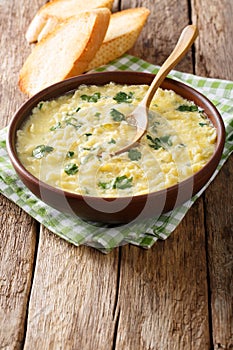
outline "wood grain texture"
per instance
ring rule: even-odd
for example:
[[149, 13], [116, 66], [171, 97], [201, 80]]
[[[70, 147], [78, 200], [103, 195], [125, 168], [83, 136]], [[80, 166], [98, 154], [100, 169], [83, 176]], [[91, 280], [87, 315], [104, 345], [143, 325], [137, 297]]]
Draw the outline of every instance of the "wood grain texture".
[[226, 164], [219, 175], [216, 179], [214, 184], [210, 186], [205, 195], [205, 200], [206, 206], [205, 210], [206, 214], [206, 224], [208, 239], [208, 259], [210, 284], [211, 302], [212, 331], [213, 343], [214, 349], [233, 349], [233, 286], [233, 235], [233, 200], [232, 196], [233, 190], [233, 163], [231, 158]]
[[117, 293], [118, 259], [118, 252], [117, 248], [112, 254], [106, 256], [93, 249], [72, 246], [42, 228], [38, 252], [37, 261], [29, 309], [27, 333], [24, 350], [39, 349], [48, 349], [52, 350], [63, 349], [67, 350], [76, 349], [96, 349], [101, 350], [111, 349], [115, 325], [115, 304]]
[[[212, 329], [212, 345], [214, 349], [233, 349], [233, 290], [232, 286], [233, 276], [233, 229], [233, 165], [232, 156], [227, 162], [218, 176], [207, 190], [205, 194], [206, 227], [208, 243], [208, 266], [210, 285]], [[233, 76], [233, 27], [232, 23], [233, 13], [233, 2], [225, 0], [220, 2], [209, 0], [192, 0], [192, 12], [200, 30], [200, 34], [197, 41], [196, 60], [196, 73], [205, 76], [222, 78], [232, 80]]]
[[232, 23], [233, 13], [233, 1], [225, 0], [221, 1], [211, 0], [192, 0], [192, 20], [197, 23], [200, 33], [199, 37], [196, 44], [197, 49], [196, 52], [196, 74], [209, 77], [228, 79], [233, 79], [233, 67], [232, 63], [233, 41], [233, 27]]
[[207, 290], [205, 253], [202, 200], [200, 200], [192, 209], [176, 231], [168, 240], [158, 242], [150, 251], [144, 251], [134, 247], [125, 247], [122, 251], [120, 283], [120, 291], [118, 301], [119, 323], [116, 342], [116, 349], [130, 350], [135, 349], [139, 350], [150, 349], [176, 350], [185, 349], [195, 350], [200, 349], [209, 349], [208, 300]]
[[[189, 24], [189, 11], [186, 0], [124, 0], [122, 3], [122, 9], [133, 7], [139, 7], [143, 6], [148, 8], [150, 11], [150, 15], [145, 26], [142, 31], [133, 49], [131, 49], [130, 53], [146, 60], [154, 64], [161, 65], [173, 50], [180, 35], [184, 27]], [[191, 55], [191, 49], [190, 51], [177, 66], [176, 69], [183, 71], [187, 71], [187, 65], [189, 67], [188, 71], [192, 71], [192, 67], [190, 65]]]
[[36, 229], [34, 221], [13, 204], [0, 198], [0, 223], [1, 231], [0, 254], [0, 341], [0, 349], [19, 349], [23, 346], [25, 327], [25, 322], [27, 314], [27, 304], [31, 286], [36, 240]]
[[33, 12], [35, 4], [36, 3], [30, 4], [26, 2], [22, 7], [22, 2], [13, 0], [12, 1], [2, 0], [0, 3], [0, 13], [1, 17], [0, 26], [0, 44], [1, 50], [0, 54], [1, 58], [0, 75], [0, 102], [1, 106], [0, 113], [0, 127], [5, 126], [9, 121], [17, 109], [27, 98], [22, 94], [21, 94], [18, 88], [18, 77], [19, 71], [26, 57], [30, 50], [29, 46], [25, 43], [24, 33], [29, 20], [30, 8]]
[[[24, 341], [25, 331], [25, 326], [27, 315], [27, 305], [32, 281], [33, 269], [36, 245], [36, 234], [37, 226], [33, 219], [16, 206], [0, 194], [0, 232], [1, 236], [0, 247], [0, 348], [5, 350], [22, 349]], [[0, 3], [0, 75], [0, 128], [6, 125], [16, 110], [26, 98], [19, 91], [17, 85], [18, 73], [24, 59], [29, 49], [25, 44], [25, 40], [23, 35], [28, 21], [29, 9], [33, 9], [36, 3], [25, 2], [23, 6], [21, 1], [9, 1], [1, 0]]]

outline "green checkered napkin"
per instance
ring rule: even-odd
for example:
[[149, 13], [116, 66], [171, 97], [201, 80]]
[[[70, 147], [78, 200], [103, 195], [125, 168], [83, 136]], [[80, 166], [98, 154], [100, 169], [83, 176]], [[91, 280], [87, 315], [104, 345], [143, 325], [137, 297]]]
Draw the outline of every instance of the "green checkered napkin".
[[[214, 79], [209, 79], [175, 71], [171, 71], [170, 76], [192, 86], [208, 97], [217, 107], [223, 117], [227, 134], [225, 146], [221, 161], [217, 169], [208, 184], [195, 196], [192, 199], [173, 211], [155, 218], [145, 220], [139, 223], [131, 223], [126, 225], [115, 227], [110, 227], [95, 223], [87, 223], [76, 217], [70, 215], [66, 215], [48, 206], [34, 196], [23, 184], [19, 179], [13, 169], [9, 160], [6, 150], [6, 128], [0, 131], [0, 192], [15, 203], [30, 215], [50, 230], [62, 238], [76, 245], [86, 245], [91, 246], [105, 253], [118, 246], [130, 243], [145, 248], [149, 248], [159, 239], [166, 239], [178, 225], [194, 202], [202, 193], [217, 174], [220, 169], [233, 150], [233, 82], [229, 81]], [[135, 57], [128, 55], [122, 57], [112, 62], [108, 65], [98, 68], [97, 71], [129, 70], [156, 73], [159, 67], [155, 66]]]

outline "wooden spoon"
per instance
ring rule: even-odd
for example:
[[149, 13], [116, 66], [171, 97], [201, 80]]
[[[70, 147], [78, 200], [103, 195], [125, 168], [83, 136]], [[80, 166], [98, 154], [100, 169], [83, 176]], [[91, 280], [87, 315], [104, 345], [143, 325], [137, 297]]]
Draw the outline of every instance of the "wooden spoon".
[[131, 143], [126, 146], [113, 154], [117, 155], [126, 151], [133, 147], [141, 138], [145, 133], [147, 129], [148, 125], [148, 112], [151, 101], [156, 91], [163, 81], [167, 75], [176, 65], [184, 56], [191, 46], [198, 35], [198, 31], [196, 25], [189, 25], [184, 28], [176, 45], [174, 49], [166, 61], [165, 61], [156, 75], [143, 99], [140, 103], [135, 109], [127, 118], [128, 123], [136, 127], [137, 131], [135, 136]]

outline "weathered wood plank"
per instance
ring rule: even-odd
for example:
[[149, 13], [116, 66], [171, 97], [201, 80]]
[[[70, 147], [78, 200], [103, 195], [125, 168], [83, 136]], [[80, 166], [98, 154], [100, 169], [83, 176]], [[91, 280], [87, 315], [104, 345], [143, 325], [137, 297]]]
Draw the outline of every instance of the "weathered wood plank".
[[20, 92], [17, 85], [19, 71], [26, 56], [29, 51], [29, 47], [25, 43], [24, 35], [21, 33], [25, 32], [28, 10], [27, 5], [30, 5], [26, 3], [22, 6], [18, 1], [0, 1], [0, 14], [1, 18], [0, 25], [0, 30], [1, 34], [0, 39], [0, 44], [1, 48], [0, 52], [1, 62], [1, 78], [0, 82], [1, 86], [0, 93], [0, 101], [1, 105], [0, 114], [0, 129], [7, 124], [17, 109], [26, 98]]
[[196, 74], [210, 77], [228, 79], [233, 79], [233, 66], [232, 62], [233, 42], [232, 38], [233, 34], [232, 18], [233, 14], [233, 2], [230, 0], [217, 1], [207, 0], [192, 0], [192, 15], [193, 19], [198, 25], [200, 33], [196, 43], [197, 50], [196, 51]]
[[[138, 7], [143, 6], [148, 8], [151, 12], [146, 24], [141, 33], [133, 49], [130, 50], [130, 53], [154, 64], [161, 65], [172, 51], [175, 46], [183, 28], [189, 24], [189, 12], [186, 0], [158, 0], [154, 1], [150, 0], [124, 0], [122, 3], [122, 9], [133, 7]], [[187, 67], [193, 71], [189, 64], [192, 57], [191, 50], [175, 68], [183, 71], [187, 71]]]
[[[22, 349], [24, 340], [25, 326], [27, 314], [27, 305], [30, 292], [36, 245], [36, 224], [29, 216], [1, 195], [0, 198], [0, 232], [1, 236], [0, 249], [0, 348], [9, 350], [16, 349]], [[0, 128], [6, 125], [15, 111], [25, 99], [19, 91], [17, 86], [18, 72], [29, 49], [25, 43], [23, 34], [25, 30], [30, 8], [32, 11], [36, 3], [2, 0], [0, 3], [0, 60], [1, 64], [0, 69]]]
[[116, 349], [130, 350], [135, 349], [139, 350], [150, 349], [177, 350], [186, 349], [192, 350], [200, 349], [207, 350], [210, 346], [209, 336], [206, 270], [205, 250], [202, 201], [200, 200], [192, 209], [176, 231], [169, 239], [163, 242], [159, 242], [150, 250], [146, 252], [134, 247], [125, 247], [122, 252], [119, 299], [118, 297], [119, 323], [116, 342]]
[[27, 306], [31, 285], [31, 281], [33, 269], [34, 257], [36, 242], [36, 229], [34, 221], [31, 219], [12, 203], [3, 200], [0, 204], [0, 210], [1, 214], [0, 219], [1, 234], [0, 251], [0, 339], [1, 349], [21, 349], [24, 341], [25, 323], [27, 312]]
[[[205, 194], [206, 229], [208, 237], [208, 264], [210, 284], [212, 321], [212, 341], [214, 349], [233, 349], [233, 291], [232, 287], [233, 273], [233, 265], [232, 261], [233, 247], [233, 233], [232, 229], [233, 225], [233, 162], [230, 158], [214, 182], [208, 189]], [[197, 40], [196, 61], [196, 70], [197, 74], [228, 79], [232, 79], [233, 75], [233, 28], [232, 24], [233, 12], [233, 2], [225, 0], [220, 2], [209, 0], [201, 0], [197, 1], [192, 1], [193, 5], [193, 17], [196, 18], [201, 34]]]
[[[116, 343], [116, 349], [209, 349], [210, 345], [208, 315], [208, 294], [205, 245], [204, 212], [203, 203], [200, 199], [190, 211], [175, 233], [167, 241], [157, 243], [150, 251], [146, 252], [133, 247], [125, 247], [122, 251], [120, 285], [118, 302], [119, 322]], [[123, 6], [139, 6], [144, 5], [151, 9], [149, 24], [144, 30], [140, 38], [140, 42], [136, 43], [133, 53], [140, 52], [140, 56], [156, 64], [161, 64], [173, 49], [183, 27], [189, 23], [187, 1], [124, 1]], [[191, 52], [177, 68], [189, 72], [193, 71]]]
[[[233, 189], [233, 163], [230, 159], [222, 170], [220, 175], [216, 179], [213, 185], [212, 184], [206, 193], [205, 198], [206, 205], [205, 209], [206, 213], [206, 226], [208, 237], [208, 260], [210, 283], [211, 300], [212, 322], [212, 333], [214, 349], [233, 349], [233, 290], [232, 286], [233, 276], [233, 263], [232, 258], [233, 254], [233, 201], [232, 197]], [[228, 188], [226, 190], [226, 183]]]
[[31, 299], [29, 305], [28, 326], [24, 350], [39, 349], [64, 349], [68, 350], [79, 349], [89, 350], [94, 349], [102, 350], [111, 349], [114, 335], [115, 319], [114, 313], [117, 290], [118, 268], [118, 249], [114, 250], [111, 254], [106, 256], [93, 249], [82, 247], [75, 247], [43, 229], [41, 233]]
[[72, 349], [105, 349], [110, 348], [114, 338], [115, 318], [115, 302], [117, 291], [118, 267], [118, 249], [106, 257], [95, 250], [84, 247], [77, 248], [68, 244], [46, 230], [42, 226], [31, 298], [29, 305], [28, 323], [24, 349]]

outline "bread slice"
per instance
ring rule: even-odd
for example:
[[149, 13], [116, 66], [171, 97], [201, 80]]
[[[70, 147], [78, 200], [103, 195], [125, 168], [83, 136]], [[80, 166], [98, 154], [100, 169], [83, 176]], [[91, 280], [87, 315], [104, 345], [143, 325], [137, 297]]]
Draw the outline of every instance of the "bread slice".
[[81, 0], [53, 0], [49, 2], [42, 6], [39, 10], [31, 22], [26, 33], [26, 38], [29, 43], [37, 42], [46, 34], [54, 28], [57, 23], [63, 21], [69, 17], [77, 15], [80, 11], [87, 11], [93, 9], [105, 7], [111, 10], [114, 0], [87, 0], [89, 1]]
[[109, 26], [106, 35], [102, 44], [100, 48], [93, 59], [88, 65], [87, 70], [90, 70], [105, 64], [119, 57], [127, 51], [133, 47], [148, 17], [150, 13], [149, 9], [141, 7], [143, 8], [139, 8], [129, 9], [118, 12], [111, 15]]
[[92, 59], [101, 45], [107, 30], [111, 12], [106, 8], [102, 8], [80, 13], [79, 16], [70, 17], [63, 22], [57, 25], [53, 31], [37, 44], [35, 45], [20, 71], [19, 80], [19, 86], [21, 91], [31, 96], [48, 86], [52, 84], [65, 79], [82, 73], [85, 71], [88, 64]]

